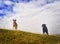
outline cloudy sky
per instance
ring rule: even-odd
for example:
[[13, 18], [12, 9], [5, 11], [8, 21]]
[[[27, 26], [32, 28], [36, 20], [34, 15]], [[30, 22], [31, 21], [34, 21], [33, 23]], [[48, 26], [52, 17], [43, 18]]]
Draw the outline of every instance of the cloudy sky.
[[8, 0], [4, 1], [6, 0], [2, 1], [2, 0], [0, 2], [0, 28], [2, 28], [11, 29], [12, 31], [12, 24], [13, 20], [12, 22], [13, 19], [17, 19], [18, 26], [18, 30], [26, 31], [36, 33], [42, 33], [42, 29], [41, 25], [45, 23], [46, 24], [48, 28], [49, 34], [60, 34], [60, 20], [59, 22], [60, 18], [60, 5], [59, 7], [60, 1], [58, 0], [15, 0], [17, 1], [13, 0]]

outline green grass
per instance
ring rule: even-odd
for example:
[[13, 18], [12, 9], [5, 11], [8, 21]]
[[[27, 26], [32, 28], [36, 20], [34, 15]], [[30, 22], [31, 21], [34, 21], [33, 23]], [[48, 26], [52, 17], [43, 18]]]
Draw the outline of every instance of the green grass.
[[45, 35], [37, 34], [26, 32], [14, 30], [12, 30], [0, 29], [0, 44], [60, 44], [60, 37], [59, 36], [51, 35]]

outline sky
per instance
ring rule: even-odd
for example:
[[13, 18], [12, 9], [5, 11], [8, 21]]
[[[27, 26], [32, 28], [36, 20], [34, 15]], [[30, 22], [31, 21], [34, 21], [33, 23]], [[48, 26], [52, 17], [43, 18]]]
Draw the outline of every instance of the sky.
[[18, 26], [18, 30], [31, 32], [34, 33], [42, 34], [42, 29], [41, 25], [44, 24], [46, 24], [47, 25], [49, 34], [60, 34], [60, 20], [59, 22], [60, 18], [60, 8], [59, 3], [60, 5], [60, 0], [3, 0], [5, 1], [1, 0], [0, 3], [1, 1], [0, 6], [0, 28], [2, 28], [11, 29], [12, 31], [12, 27], [13, 19], [17, 19]]

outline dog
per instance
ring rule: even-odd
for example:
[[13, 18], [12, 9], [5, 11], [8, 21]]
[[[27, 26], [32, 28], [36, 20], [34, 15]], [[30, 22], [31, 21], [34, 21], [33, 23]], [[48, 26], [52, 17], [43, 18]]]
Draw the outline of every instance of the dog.
[[42, 24], [43, 34], [46, 33], [48, 36], [48, 30], [46, 24]]
[[17, 29], [17, 24], [16, 19], [13, 19], [13, 29]]

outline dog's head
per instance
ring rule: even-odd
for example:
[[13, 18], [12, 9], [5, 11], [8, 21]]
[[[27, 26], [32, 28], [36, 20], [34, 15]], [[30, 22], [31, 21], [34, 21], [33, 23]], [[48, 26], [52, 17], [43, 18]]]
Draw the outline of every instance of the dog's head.
[[42, 27], [46, 27], [46, 24], [42, 24]]
[[14, 19], [12, 20], [16, 22], [16, 19]]

